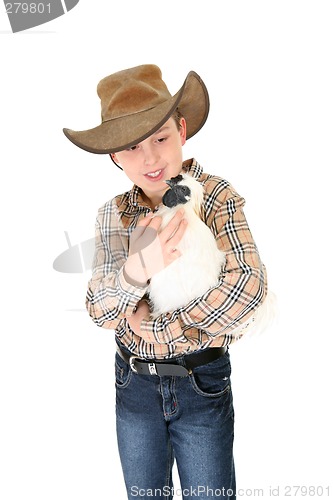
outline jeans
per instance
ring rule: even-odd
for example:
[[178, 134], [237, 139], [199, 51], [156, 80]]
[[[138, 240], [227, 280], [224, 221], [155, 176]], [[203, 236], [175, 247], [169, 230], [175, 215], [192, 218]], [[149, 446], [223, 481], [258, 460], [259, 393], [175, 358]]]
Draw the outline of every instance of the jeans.
[[[194, 368], [193, 373], [185, 377], [148, 375], [140, 375], [133, 372], [125, 361], [116, 353], [115, 369], [116, 373], [116, 424], [119, 453], [127, 491], [128, 499], [153, 499], [170, 500], [176, 497], [185, 499], [236, 499], [235, 475], [233, 457], [234, 413], [230, 380], [231, 370], [228, 350], [224, 356], [205, 365]], [[182, 493], [181, 497], [178, 489], [173, 491], [172, 470], [174, 461], [176, 459]], [[177, 362], [183, 364], [183, 357], [177, 358]]]

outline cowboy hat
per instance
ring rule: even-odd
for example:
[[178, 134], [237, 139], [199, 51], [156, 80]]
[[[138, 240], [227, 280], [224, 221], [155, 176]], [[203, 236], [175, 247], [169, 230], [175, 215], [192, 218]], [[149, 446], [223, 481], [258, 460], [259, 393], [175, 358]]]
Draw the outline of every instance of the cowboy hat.
[[97, 93], [101, 101], [101, 113], [102, 123], [94, 128], [82, 131], [76, 131], [64, 128], [63, 131], [67, 138], [79, 147], [89, 152], [101, 154], [109, 154], [129, 148], [144, 140], [159, 129], [170, 117], [177, 108], [184, 117], [187, 124], [187, 139], [197, 133], [204, 124], [207, 118], [209, 109], [209, 96], [205, 85], [197, 73], [190, 71], [179, 91], [173, 97], [162, 79], [161, 71], [157, 65], [147, 64], [120, 71], [102, 79], [97, 86]]

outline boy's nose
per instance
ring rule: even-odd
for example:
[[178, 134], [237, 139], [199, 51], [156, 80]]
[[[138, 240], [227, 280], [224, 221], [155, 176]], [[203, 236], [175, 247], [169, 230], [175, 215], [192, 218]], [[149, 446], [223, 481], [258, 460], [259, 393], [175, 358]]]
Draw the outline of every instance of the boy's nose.
[[144, 159], [144, 163], [147, 167], [152, 166], [157, 163], [158, 157], [157, 153], [153, 151], [153, 149], [149, 147], [145, 147], [143, 150]]

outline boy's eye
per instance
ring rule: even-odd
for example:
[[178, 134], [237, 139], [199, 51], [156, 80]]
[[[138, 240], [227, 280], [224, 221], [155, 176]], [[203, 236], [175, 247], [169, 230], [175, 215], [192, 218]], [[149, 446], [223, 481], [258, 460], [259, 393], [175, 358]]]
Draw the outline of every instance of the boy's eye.
[[158, 138], [157, 141], [159, 143], [161, 143], [165, 141], [167, 139], [164, 137], [160, 138]]
[[137, 149], [138, 147], [138, 145], [135, 145], [127, 149], [127, 151], [133, 151]]

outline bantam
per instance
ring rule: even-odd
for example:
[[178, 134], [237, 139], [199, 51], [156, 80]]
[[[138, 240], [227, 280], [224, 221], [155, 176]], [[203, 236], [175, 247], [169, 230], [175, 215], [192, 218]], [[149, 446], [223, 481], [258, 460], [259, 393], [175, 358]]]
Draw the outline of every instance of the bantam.
[[202, 295], [210, 288], [216, 285], [225, 262], [225, 253], [218, 248], [213, 234], [207, 225], [201, 220], [200, 216], [203, 199], [203, 186], [190, 175], [184, 173], [166, 181], [170, 188], [164, 195], [162, 200], [163, 204], [155, 214], [162, 217], [161, 231], [181, 207], [186, 211], [184, 215], [188, 223], [183, 237], [177, 246], [181, 256], [158, 273], [154, 275], [150, 282], [149, 291], [150, 305], [153, 318], [186, 305], [192, 300]]

